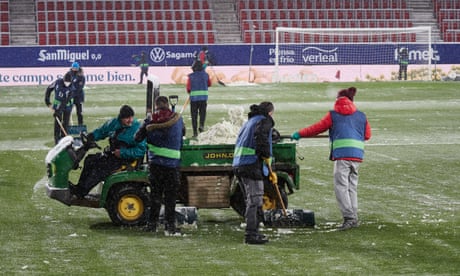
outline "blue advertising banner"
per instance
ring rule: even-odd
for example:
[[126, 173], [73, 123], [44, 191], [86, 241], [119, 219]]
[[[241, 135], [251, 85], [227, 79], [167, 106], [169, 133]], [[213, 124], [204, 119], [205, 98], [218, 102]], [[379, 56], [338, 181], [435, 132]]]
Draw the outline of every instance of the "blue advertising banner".
[[[105, 67], [128, 66], [136, 64], [132, 56], [137, 55], [143, 51], [148, 54], [150, 66], [190, 66], [195, 56], [202, 46], [178, 45], [162, 45], [160, 46], [110, 46], [46, 47], [0, 47], [0, 68], [37, 67], [68, 67], [72, 61], [79, 61], [84, 67]], [[392, 44], [385, 45], [347, 44], [326, 44], [322, 45], [296, 45], [295, 49], [285, 50], [280, 51], [280, 65], [334, 65], [369, 64], [370, 60], [374, 64], [396, 64], [398, 45]], [[215, 58], [217, 65], [227, 66], [244, 65], [273, 65], [275, 61], [275, 46], [270, 44], [245, 45], [209, 45], [209, 51]], [[426, 63], [426, 59], [431, 59], [432, 64], [460, 64], [460, 44], [433, 44], [432, 55], [420, 45], [414, 44], [405, 45], [409, 51], [410, 60], [411, 64]], [[357, 53], [367, 53], [368, 58], [364, 59], [359, 55], [349, 55], [350, 51]]]

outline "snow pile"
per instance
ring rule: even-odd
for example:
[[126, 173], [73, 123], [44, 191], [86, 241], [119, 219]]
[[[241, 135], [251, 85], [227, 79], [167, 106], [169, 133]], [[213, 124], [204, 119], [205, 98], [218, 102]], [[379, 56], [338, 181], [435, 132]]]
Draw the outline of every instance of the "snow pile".
[[67, 148], [68, 146], [72, 144], [74, 139], [73, 138], [72, 136], [65, 136], [65, 137], [61, 139], [57, 145], [49, 151], [45, 159], [46, 164], [50, 164], [55, 157], [61, 152]]
[[235, 107], [229, 109], [228, 112], [229, 119], [211, 126], [208, 130], [199, 134], [196, 141], [191, 140], [191, 144], [199, 145], [224, 144], [234, 144], [238, 135], [240, 129], [243, 124], [246, 120], [243, 107]]

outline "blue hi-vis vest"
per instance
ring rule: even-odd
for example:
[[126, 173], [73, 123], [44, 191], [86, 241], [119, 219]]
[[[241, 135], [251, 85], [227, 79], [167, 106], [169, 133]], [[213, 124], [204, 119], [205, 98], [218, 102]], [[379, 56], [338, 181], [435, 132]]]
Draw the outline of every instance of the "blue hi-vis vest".
[[330, 131], [331, 149], [331, 158], [332, 160], [344, 158], [356, 158], [363, 159], [364, 155], [364, 140], [366, 124], [366, 117], [364, 113], [357, 111], [349, 115], [343, 115], [331, 110], [332, 122], [332, 127]]
[[183, 120], [181, 117], [175, 124], [168, 128], [164, 128], [155, 130], [148, 132], [147, 140], [149, 152], [148, 153], [149, 161], [154, 164], [164, 166], [164, 167], [175, 168], [180, 166], [181, 151], [182, 143], [182, 136]]
[[[266, 117], [262, 115], [256, 115], [248, 120], [241, 129], [236, 142], [235, 146], [233, 162], [234, 167], [253, 164], [257, 162], [256, 147], [255, 139], [254, 135], [255, 129], [256, 124]], [[271, 151], [272, 145], [271, 147], [272, 140], [270, 131], [269, 142]]]
[[198, 71], [194, 72], [189, 75], [190, 81], [191, 86], [190, 99], [191, 102], [198, 101], [207, 101], [208, 99], [208, 81], [209, 77], [208, 74], [204, 71]]

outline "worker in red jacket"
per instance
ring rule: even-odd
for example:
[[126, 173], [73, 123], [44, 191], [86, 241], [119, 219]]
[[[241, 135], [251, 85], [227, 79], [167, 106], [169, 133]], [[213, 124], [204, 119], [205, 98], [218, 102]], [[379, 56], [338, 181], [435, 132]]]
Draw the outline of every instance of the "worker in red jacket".
[[331, 145], [330, 160], [334, 161], [334, 188], [337, 201], [343, 217], [343, 222], [338, 230], [346, 230], [351, 228], [358, 227], [358, 200], [357, 196], [358, 176], [359, 165], [363, 161], [364, 153], [364, 141], [370, 140], [371, 134], [371, 129], [365, 114], [357, 109], [353, 101], [357, 91], [355, 87], [350, 88], [339, 91], [337, 97], [333, 110], [329, 111], [319, 122], [293, 133], [290, 138], [297, 140], [303, 137], [310, 137], [315, 136], [329, 129], [329, 133]]

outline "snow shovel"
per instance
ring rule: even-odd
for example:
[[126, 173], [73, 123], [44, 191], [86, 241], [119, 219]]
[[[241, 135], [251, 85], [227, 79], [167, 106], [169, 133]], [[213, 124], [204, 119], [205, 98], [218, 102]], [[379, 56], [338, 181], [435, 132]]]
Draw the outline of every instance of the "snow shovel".
[[[273, 185], [275, 190], [276, 190], [277, 195], [282, 207], [283, 213], [284, 216], [287, 217], [287, 213], [285, 205], [279, 190], [278, 183], [276, 182], [272, 182], [272, 186]], [[267, 164], [268, 170], [269, 168], [269, 173], [272, 174], [273, 172], [271, 166], [272, 165]]]
[[220, 80], [218, 76], [215, 72], [213, 68], [211, 66], [210, 70], [214, 73], [213, 74], [216, 78], [218, 83], [223, 86], [225, 87], [227, 85], [222, 81]]
[[176, 95], [170, 95], [169, 98], [169, 102], [172, 108], [172, 111], [175, 112], [175, 108], [178, 102], [178, 98], [180, 98]]
[[181, 109], [179, 114], [182, 114], [186, 107], [188, 105], [190, 101], [190, 97], [188, 97], [183, 106]]
[[53, 116], [57, 122], [60, 127], [62, 132], [63, 132], [65, 136], [68, 136], [67, 132], [63, 126], [62, 122], [61, 122], [57, 116]]

